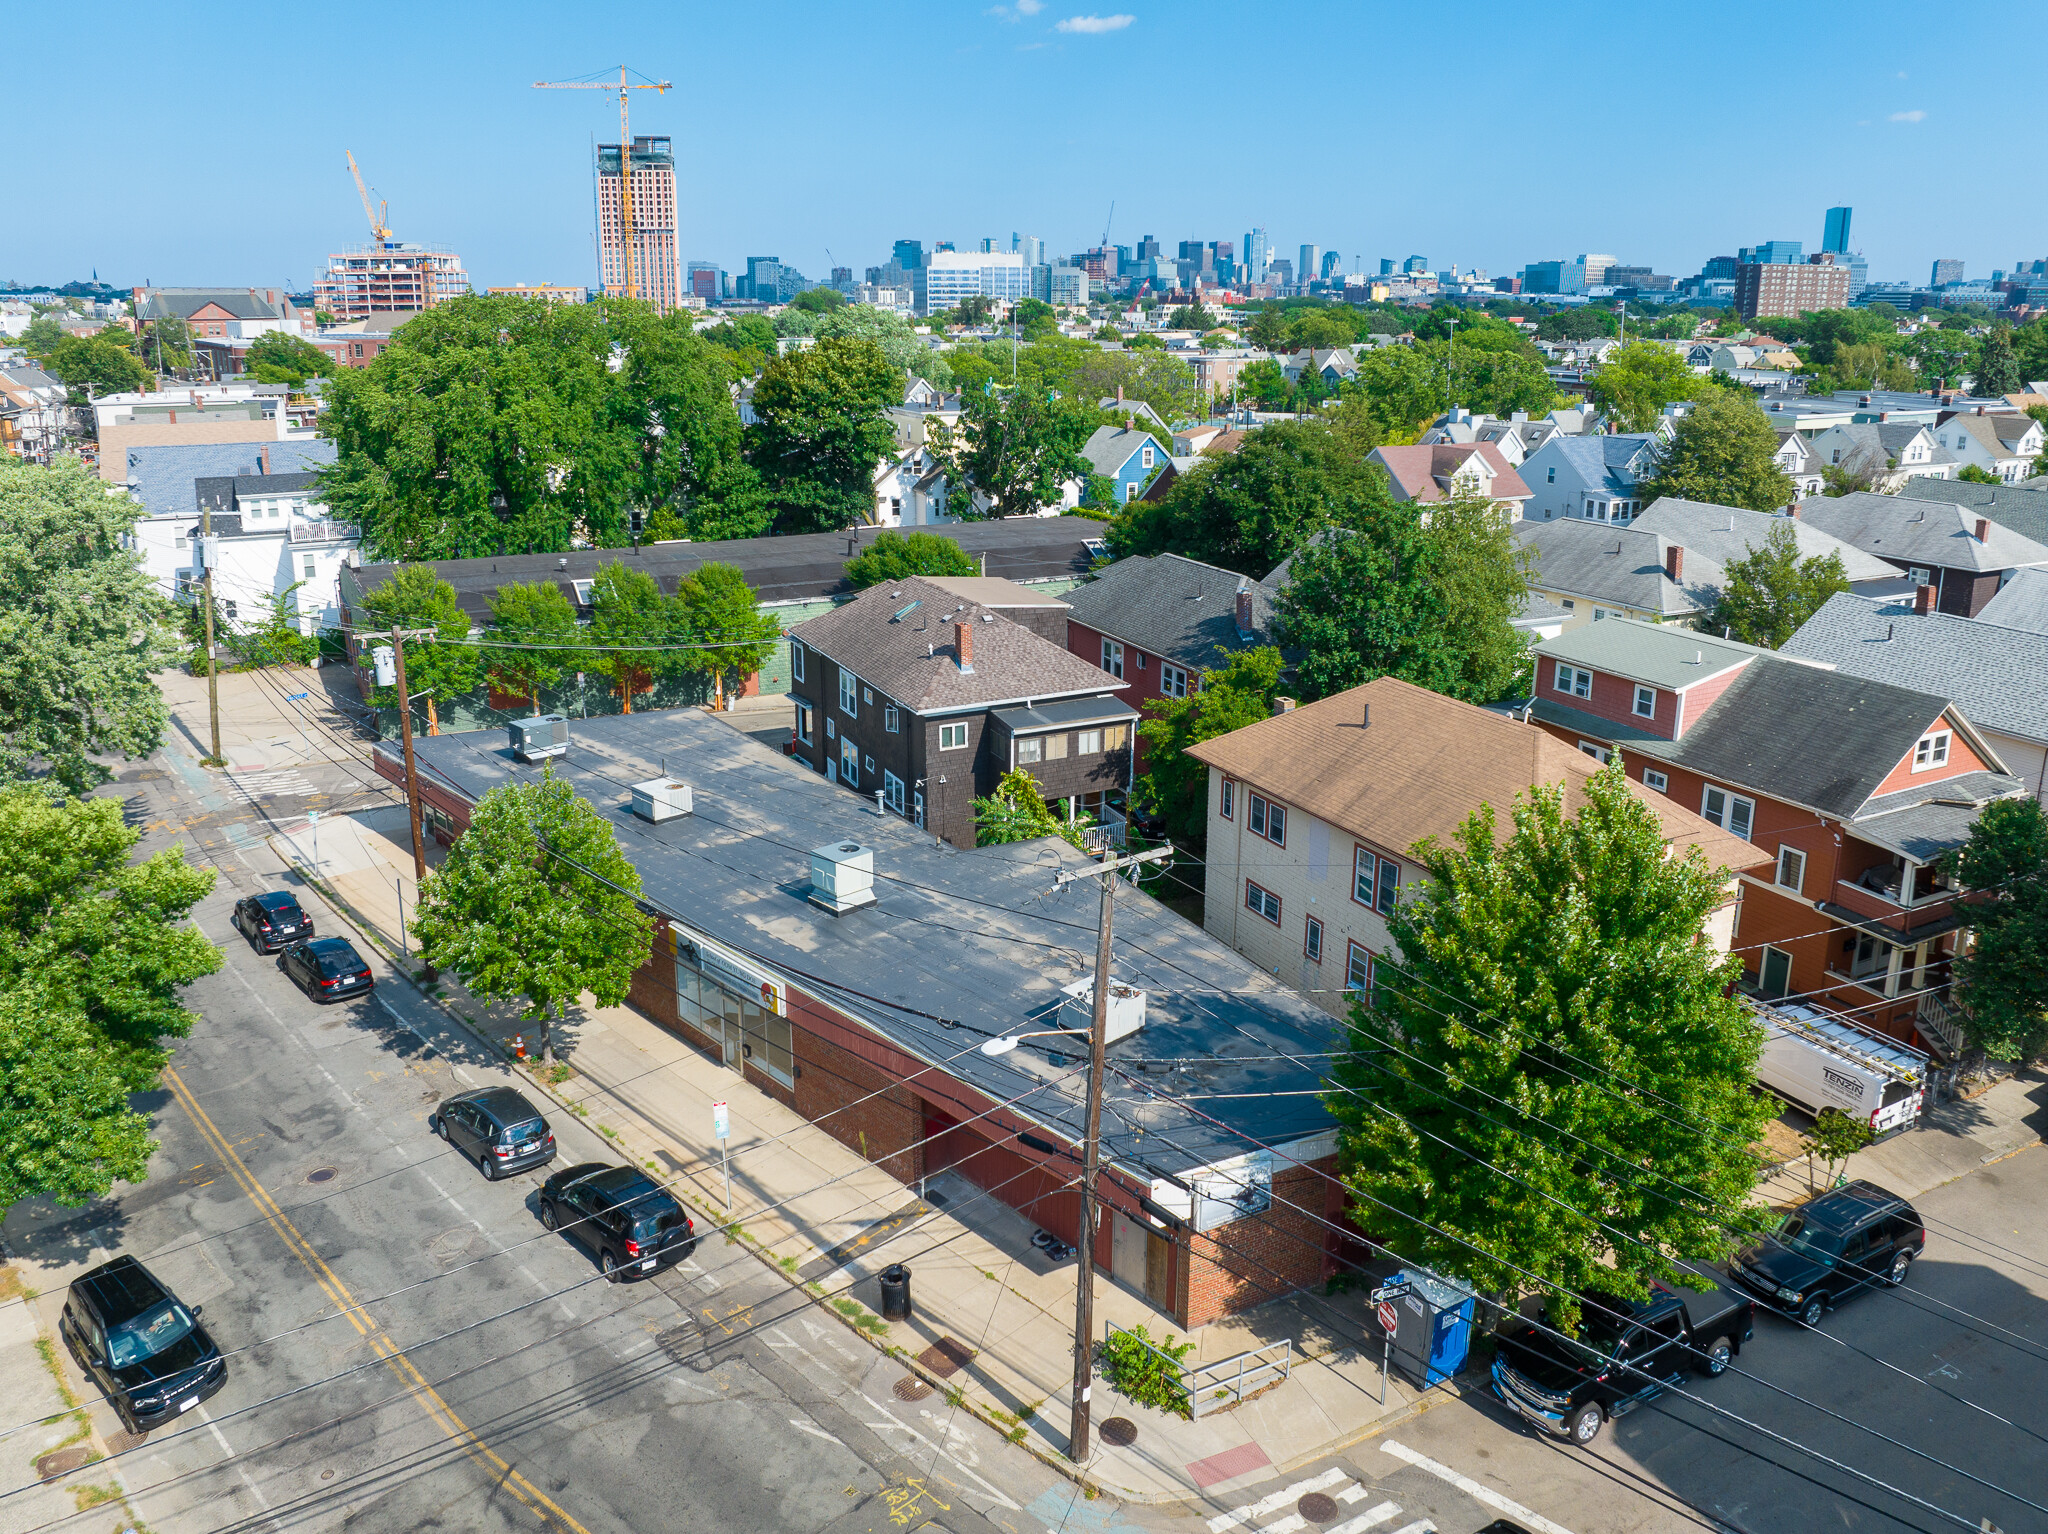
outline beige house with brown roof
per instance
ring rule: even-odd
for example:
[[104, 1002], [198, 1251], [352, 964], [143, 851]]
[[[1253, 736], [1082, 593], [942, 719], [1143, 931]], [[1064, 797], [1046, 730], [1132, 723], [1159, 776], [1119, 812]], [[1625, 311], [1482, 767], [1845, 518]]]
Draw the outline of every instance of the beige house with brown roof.
[[[1403, 889], [1423, 876], [1408, 850], [1427, 837], [1446, 842], [1482, 804], [1494, 805], [1503, 839], [1511, 828], [1509, 809], [1531, 786], [1563, 783], [1568, 813], [1584, 802], [1586, 782], [1601, 764], [1542, 729], [1386, 676], [1314, 704], [1298, 707], [1189, 749], [1209, 770], [1205, 929], [1334, 1014], [1344, 1015], [1352, 991], [1369, 985], [1372, 964], [1391, 947], [1385, 918]], [[1764, 853], [1662, 795], [1631, 781], [1630, 790], [1656, 811], [1672, 851], [1698, 845], [1717, 869], [1734, 870], [1754, 865]], [[1706, 935], [1723, 952], [1733, 943], [1736, 880], [1729, 872], [1726, 903], [1711, 917]]]

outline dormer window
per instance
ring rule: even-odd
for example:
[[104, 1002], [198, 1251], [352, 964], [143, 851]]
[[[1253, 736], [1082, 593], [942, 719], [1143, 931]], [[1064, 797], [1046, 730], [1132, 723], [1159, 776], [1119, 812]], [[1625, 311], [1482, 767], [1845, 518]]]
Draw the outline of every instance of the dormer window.
[[1924, 736], [1916, 743], [1913, 760], [1913, 770], [1917, 772], [1945, 766], [1949, 758], [1951, 732], [1939, 729]]

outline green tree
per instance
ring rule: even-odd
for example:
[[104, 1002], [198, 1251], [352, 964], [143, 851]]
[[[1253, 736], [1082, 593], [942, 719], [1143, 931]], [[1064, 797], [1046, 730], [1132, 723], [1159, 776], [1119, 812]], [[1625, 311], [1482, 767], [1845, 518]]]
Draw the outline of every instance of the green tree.
[[1730, 1233], [1757, 1229], [1755, 1142], [1770, 1111], [1752, 1088], [1761, 1034], [1730, 990], [1737, 964], [1702, 938], [1704, 923], [1726, 901], [1726, 871], [1710, 867], [1699, 849], [1671, 857], [1655, 811], [1630, 793], [1619, 756], [1589, 780], [1577, 814], [1566, 815], [1561, 787], [1538, 787], [1513, 807], [1511, 832], [1498, 837], [1494, 807], [1482, 806], [1446, 845], [1426, 841], [1413, 850], [1427, 877], [1387, 918], [1396, 954], [1381, 958], [1373, 993], [1352, 1005], [1348, 1051], [1333, 1067], [1327, 1104], [1339, 1123], [1339, 1173], [1356, 1197], [1351, 1216], [1371, 1238], [1486, 1291], [1515, 1295], [1530, 1286], [1521, 1269], [1557, 1289], [1547, 1302], [1561, 1327], [1576, 1329], [1578, 1294], [1591, 1289], [1642, 1297], [1675, 1259], [1721, 1260], [1731, 1248]]
[[791, 301], [790, 308], [803, 312], [822, 315], [848, 306], [850, 300], [836, 288], [820, 285], [800, 293]]
[[2014, 330], [2011, 339], [2016, 365], [2023, 379], [2035, 381], [2048, 379], [2048, 316], [2038, 316]]
[[250, 346], [246, 359], [248, 369], [260, 382], [299, 387], [309, 378], [329, 376], [337, 367], [332, 357], [310, 341], [278, 331], [266, 332]]
[[735, 373], [741, 376], [758, 375], [779, 353], [776, 324], [764, 315], [747, 315], [734, 320], [724, 321], [701, 332], [703, 339], [727, 353], [731, 360]]
[[1085, 852], [1080, 822], [1071, 827], [1053, 814], [1032, 774], [1017, 768], [1003, 774], [990, 795], [972, 800], [977, 847], [1035, 840], [1048, 836], [1058, 836]]
[[2035, 1058], [2048, 1043], [2048, 818], [2037, 800], [2025, 797], [1992, 801], [1978, 813], [1966, 844], [1950, 856], [1950, 873], [1964, 893], [1962, 904], [1974, 930], [1971, 946], [1955, 967], [1966, 1011], [1963, 1024], [1967, 1041], [1994, 1060], [2026, 1061]]
[[50, 355], [67, 337], [60, 321], [52, 313], [38, 313], [30, 322], [19, 339], [28, 357], [40, 363]]
[[755, 472], [743, 455], [743, 429], [730, 395], [731, 372], [727, 358], [684, 325], [645, 322], [634, 331], [603, 433], [629, 454], [625, 492], [632, 504], [645, 509], [642, 532], [647, 537], [723, 538], [757, 536], [767, 531], [772, 513]]
[[140, 1182], [153, 1149], [147, 1116], [131, 1107], [130, 1094], [154, 1090], [167, 1056], [162, 1040], [187, 1035], [194, 1019], [178, 999], [183, 987], [218, 968], [222, 957], [188, 918], [213, 885], [213, 873], [187, 865], [178, 847], [131, 863], [140, 833], [125, 826], [119, 800], [54, 801], [38, 787], [0, 788], [0, 838], [10, 853], [0, 880], [0, 1212], [26, 1197], [43, 1196], [74, 1206], [107, 1193], [115, 1179]]
[[593, 582], [592, 667], [610, 678], [621, 699], [622, 712], [630, 714], [633, 693], [649, 691], [659, 679], [683, 669], [688, 652], [668, 647], [683, 641], [684, 624], [680, 605], [663, 593], [653, 576], [618, 559], [600, 568]]
[[1108, 344], [1122, 346], [1124, 339], [1123, 334], [1112, 324], [1105, 322], [1094, 332], [1093, 339]]
[[829, 337], [770, 362], [754, 389], [755, 424], [750, 430], [749, 458], [763, 480], [777, 533], [830, 532], [871, 521], [874, 503], [873, 478], [878, 461], [894, 447], [894, 428], [885, 411], [901, 399], [902, 378], [875, 342], [863, 338]]
[[189, 325], [182, 317], [167, 315], [150, 321], [142, 326], [136, 338], [135, 352], [157, 374], [192, 368], [195, 362], [192, 333]]
[[1818, 1159], [1827, 1170], [1819, 1182], [1819, 1188], [1833, 1187], [1840, 1168], [1851, 1155], [1873, 1143], [1875, 1136], [1867, 1120], [1861, 1117], [1852, 1118], [1833, 1108], [1824, 1108], [1800, 1138], [1801, 1147], [1807, 1159], [1809, 1194], [1817, 1191], [1813, 1168]]
[[758, 599], [737, 567], [714, 561], [701, 566], [679, 582], [676, 600], [680, 613], [680, 626], [687, 643], [702, 647], [686, 652], [689, 668], [712, 679], [715, 705], [724, 709], [729, 692], [736, 692], [749, 676], [757, 674], [774, 650], [782, 632], [776, 621], [758, 611]]
[[1273, 305], [1263, 305], [1254, 314], [1246, 331], [1246, 338], [1251, 344], [1270, 351], [1279, 349], [1286, 341], [1287, 321], [1284, 309]]
[[1994, 324], [1981, 342], [1973, 384], [1974, 392], [1981, 396], [1999, 396], [2020, 391], [2023, 385], [2013, 344], [2013, 329], [2008, 325]]
[[1773, 460], [1779, 446], [1774, 428], [1752, 396], [1722, 391], [1707, 395], [1675, 423], [1673, 436], [1660, 450], [1654, 472], [1642, 489], [1645, 503], [1668, 497], [1771, 511], [1789, 504], [1795, 496], [1794, 484]]
[[71, 401], [78, 404], [113, 393], [153, 391], [157, 378], [130, 351], [97, 336], [66, 336], [51, 348], [43, 360], [43, 368], [69, 386]]
[[1524, 635], [1512, 626], [1530, 589], [1533, 554], [1513, 533], [1512, 525], [1495, 500], [1461, 485], [1448, 499], [1432, 504], [1425, 534], [1431, 582], [1441, 611], [1443, 631], [1458, 662], [1455, 678], [1445, 690], [1452, 696], [1475, 703], [1490, 703], [1518, 692], [1529, 674], [1530, 660]]
[[973, 576], [979, 573], [978, 563], [954, 539], [931, 533], [883, 531], [845, 567], [845, 575], [855, 590], [863, 590], [878, 583], [896, 581], [912, 576]]
[[1219, 322], [1216, 315], [1199, 303], [1192, 305], [1185, 305], [1175, 308], [1169, 316], [1168, 326], [1173, 329], [1205, 332], [1216, 327]]
[[1631, 341], [1596, 371], [1591, 385], [1594, 402], [1621, 420], [1628, 431], [1641, 432], [1653, 429], [1667, 404], [1693, 397], [1698, 382], [1681, 353], [1668, 346], [1648, 341]]
[[1018, 303], [1013, 312], [1013, 322], [1026, 338], [1036, 339], [1056, 333], [1058, 321], [1057, 311], [1049, 304], [1035, 298], [1025, 298]]
[[1997, 485], [2005, 482], [1998, 475], [1975, 464], [1966, 464], [1957, 472], [1956, 479], [1962, 482]]
[[1203, 670], [1199, 686], [1180, 699], [1147, 699], [1137, 733], [1145, 743], [1146, 769], [1137, 782], [1138, 797], [1163, 820], [1169, 839], [1179, 846], [1199, 846], [1207, 832], [1207, 766], [1187, 754], [1189, 747], [1247, 726], [1269, 716], [1283, 663], [1278, 649], [1257, 647], [1232, 655], [1225, 666]]
[[1615, 336], [1618, 330], [1618, 322], [1613, 312], [1606, 309], [1585, 306], [1550, 311], [1538, 321], [1537, 338], [1547, 341], [1583, 341]]
[[114, 775], [100, 758], [117, 753], [131, 760], [146, 757], [160, 745], [168, 726], [168, 711], [151, 673], [169, 657], [168, 607], [125, 546], [139, 508], [125, 497], [110, 497], [104, 484], [72, 458], [46, 468], [0, 454], [0, 784], [48, 778], [72, 794], [83, 795]]
[[492, 619], [485, 641], [488, 646], [483, 663], [497, 691], [530, 701], [535, 715], [541, 713], [541, 690], [556, 683], [568, 671], [583, 668], [582, 632], [570, 601], [552, 581], [508, 583], [497, 588], [490, 599]]
[[1280, 364], [1267, 358], [1246, 365], [1238, 374], [1236, 386], [1239, 396], [1271, 412], [1284, 409], [1292, 391]]
[[1726, 578], [1718, 601], [1703, 626], [1711, 633], [1725, 633], [1739, 641], [1776, 650], [1832, 596], [1851, 589], [1839, 551], [1801, 558], [1792, 526], [1788, 520], [1773, 523], [1762, 544], [1725, 567]]
[[957, 433], [935, 433], [930, 449], [950, 477], [961, 482], [954, 489], [956, 512], [969, 514], [968, 487], [990, 498], [990, 518], [1037, 514], [1040, 508], [1058, 501], [1066, 482], [1087, 476], [1090, 464], [1079, 452], [1095, 428], [1095, 412], [1049, 392], [1019, 388], [973, 394], [967, 398]]
[[[364, 597], [364, 611], [371, 627], [432, 628], [436, 638], [405, 640], [408, 693], [426, 704], [428, 733], [438, 735], [438, 705], [469, 692], [478, 682], [481, 652], [467, 641], [473, 624], [459, 604], [454, 587], [429, 564], [403, 565]], [[397, 707], [396, 686], [374, 688], [369, 701], [377, 708]]]
[[1167, 423], [1188, 419], [1199, 407], [1194, 369], [1184, 359], [1163, 351], [1105, 352], [1089, 346], [1087, 352], [1071, 356], [1064, 377], [1050, 382], [1084, 408], [1093, 408], [1099, 400], [1114, 398], [1120, 389], [1125, 400], [1146, 403]]
[[457, 974], [471, 994], [486, 1001], [525, 1001], [524, 1018], [540, 1025], [542, 1060], [552, 1061], [552, 1025], [585, 990], [602, 1006], [619, 1006], [626, 997], [633, 974], [650, 954], [653, 922], [636, 904], [642, 886], [638, 872], [620, 851], [608, 820], [548, 770], [540, 780], [508, 784], [485, 793], [444, 863], [421, 884], [414, 928], [428, 963]]
[[951, 388], [954, 380], [946, 354], [932, 349], [929, 337], [918, 335], [910, 320], [898, 314], [870, 305], [847, 305], [818, 318], [813, 332], [820, 337], [847, 337], [871, 340], [879, 346], [891, 365], [907, 377], [921, 377], [939, 389]]

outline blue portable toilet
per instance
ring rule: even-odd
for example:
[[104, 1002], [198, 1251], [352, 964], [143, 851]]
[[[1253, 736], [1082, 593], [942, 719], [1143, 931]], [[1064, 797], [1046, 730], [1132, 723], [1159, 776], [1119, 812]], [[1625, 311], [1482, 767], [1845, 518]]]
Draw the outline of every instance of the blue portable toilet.
[[1393, 1341], [1393, 1360], [1405, 1376], [1427, 1388], [1449, 1379], [1463, 1368], [1468, 1358], [1477, 1297], [1471, 1290], [1424, 1273], [1404, 1269], [1389, 1282], [1406, 1288], [1394, 1301], [1399, 1320]]

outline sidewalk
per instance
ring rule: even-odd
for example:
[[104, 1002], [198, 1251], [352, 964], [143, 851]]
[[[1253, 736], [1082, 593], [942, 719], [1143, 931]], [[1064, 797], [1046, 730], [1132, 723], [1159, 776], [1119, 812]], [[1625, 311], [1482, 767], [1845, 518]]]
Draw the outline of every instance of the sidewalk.
[[[5, 1485], [28, 1487], [0, 1504], [0, 1534], [23, 1534], [98, 1508], [109, 1530], [140, 1527], [127, 1506], [127, 1484], [115, 1465], [93, 1470], [108, 1454], [110, 1436], [125, 1444], [129, 1441], [97, 1391], [79, 1391], [76, 1366], [54, 1331], [54, 1317], [63, 1300], [62, 1293], [38, 1296], [21, 1290], [19, 1270], [0, 1268], [0, 1400], [6, 1400], [7, 1422], [30, 1424], [0, 1433], [0, 1461], [5, 1463]], [[97, 1531], [88, 1521], [79, 1526]]]
[[[727, 1220], [727, 1179], [712, 1132], [712, 1103], [729, 1103], [730, 1219], [768, 1262], [907, 1365], [900, 1391], [913, 1400], [942, 1389], [1064, 1471], [1070, 1413], [1076, 1257], [1054, 1263], [1031, 1244], [1031, 1223], [954, 1173], [937, 1175], [921, 1191], [906, 1185], [633, 1009], [584, 1007], [556, 1029], [556, 1052], [569, 1068], [550, 1091], [615, 1141], [623, 1155], [668, 1174], [695, 1205], [701, 1228]], [[1112, 1445], [1097, 1431], [1085, 1479], [1129, 1499], [1153, 1502], [1228, 1495], [1334, 1451], [1439, 1401], [1395, 1378], [1381, 1385], [1380, 1348], [1364, 1296], [1297, 1295], [1192, 1332], [1190, 1363], [1218, 1362], [1286, 1338], [1295, 1347], [1291, 1377], [1241, 1405], [1192, 1422], [1126, 1401], [1098, 1378], [1091, 1401], [1094, 1424], [1121, 1417], [1136, 1427], [1135, 1442]], [[400, 891], [409, 920], [415, 895], [402, 809], [320, 821], [316, 862], [313, 827], [289, 827], [272, 841], [284, 858], [328, 887], [367, 936], [396, 953]], [[478, 1032], [501, 1042], [534, 1031], [509, 1008], [487, 1007], [445, 979], [438, 1000]], [[1175, 1336], [1148, 1302], [1097, 1274], [1097, 1329], [1107, 1322]], [[913, 1319], [883, 1324], [876, 1274], [898, 1260], [912, 1269]]]

